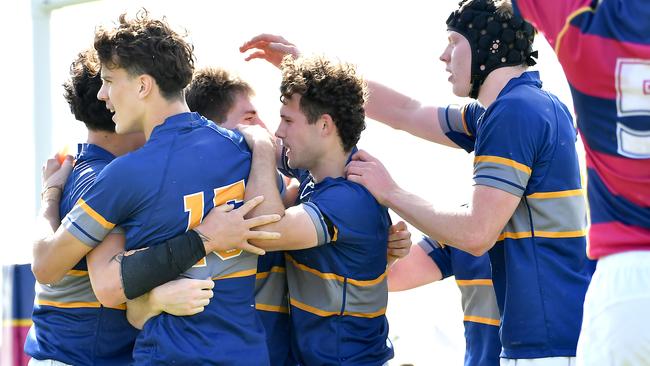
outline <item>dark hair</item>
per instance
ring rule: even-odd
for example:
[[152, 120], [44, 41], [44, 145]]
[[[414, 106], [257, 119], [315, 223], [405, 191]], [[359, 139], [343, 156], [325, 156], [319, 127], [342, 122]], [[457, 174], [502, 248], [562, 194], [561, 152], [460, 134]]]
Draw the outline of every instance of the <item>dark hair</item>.
[[100, 65], [96, 53], [92, 48], [79, 53], [77, 57], [70, 65], [70, 79], [63, 83], [64, 91], [64, 96], [70, 107], [71, 112], [73, 113], [76, 119], [84, 123], [89, 130], [100, 131], [115, 132], [115, 124], [112, 120], [112, 114], [106, 107], [105, 102], [97, 99], [97, 94], [101, 87], [102, 83], [100, 75]]
[[118, 68], [123, 68], [131, 75], [148, 74], [154, 78], [160, 89], [162, 96], [169, 100], [173, 99], [182, 98], [183, 88], [190, 82], [194, 68], [193, 46], [186, 42], [182, 36], [173, 31], [163, 18], [162, 20], [151, 19], [145, 9], [140, 9], [134, 19], [127, 19], [125, 14], [120, 15], [118, 26], [111, 29], [101, 27], [96, 30], [94, 46], [97, 51], [102, 65], [111, 69]]
[[295, 94], [301, 95], [300, 107], [310, 124], [314, 123], [324, 114], [330, 115], [336, 126], [345, 152], [349, 151], [356, 145], [365, 126], [365, 114], [364, 105], [367, 94], [365, 82], [357, 75], [353, 65], [346, 63], [334, 63], [321, 56], [294, 59], [287, 55], [281, 65], [282, 72], [281, 95], [281, 100], [284, 104]]
[[229, 111], [234, 105], [237, 96], [241, 94], [248, 96], [253, 96], [254, 92], [248, 83], [236, 77], [231, 76], [227, 71], [219, 68], [205, 68], [195, 72], [193, 79], [185, 91], [185, 95], [187, 103], [191, 111], [197, 112], [218, 124], [225, 122]]

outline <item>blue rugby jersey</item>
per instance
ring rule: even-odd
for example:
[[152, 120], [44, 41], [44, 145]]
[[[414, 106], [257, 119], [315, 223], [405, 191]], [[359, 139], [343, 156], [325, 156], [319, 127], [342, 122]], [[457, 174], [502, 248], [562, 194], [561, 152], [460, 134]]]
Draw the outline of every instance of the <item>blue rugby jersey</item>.
[[475, 151], [474, 180], [476, 184], [494, 187], [522, 198], [520, 203], [489, 254], [492, 266], [492, 278], [501, 316], [502, 358], [530, 358], [574, 356], [581, 324], [584, 297], [591, 275], [592, 267], [586, 257], [586, 206], [581, 185], [579, 166], [575, 147], [576, 133], [571, 117], [565, 106], [553, 95], [542, 90], [538, 72], [527, 72], [507, 83], [495, 101], [484, 113], [476, 102], [459, 109], [455, 107], [441, 108], [439, 114], [441, 126], [449, 138], [468, 151]]
[[[160, 243], [197, 225], [212, 207], [226, 202], [240, 205], [243, 201], [245, 184], [250, 168], [251, 155], [241, 135], [221, 128], [195, 113], [182, 113], [168, 118], [153, 130], [147, 143], [137, 151], [115, 160], [102, 171], [95, 184], [82, 198], [64, 220], [65, 227], [80, 240], [92, 246], [102, 239], [116, 223], [126, 230], [127, 249], [136, 249]], [[254, 293], [257, 256], [238, 250], [231, 250], [226, 252], [210, 253], [183, 276], [200, 279], [211, 278], [215, 281], [214, 297], [204, 311], [192, 316], [178, 317], [164, 313], [147, 321], [136, 342], [134, 356], [136, 364], [218, 365], [264, 365], [269, 363], [263, 330], [254, 308]]]
[[388, 323], [385, 316], [388, 297], [386, 275], [388, 230], [391, 222], [386, 208], [380, 205], [364, 187], [343, 178], [327, 178], [315, 184], [309, 172], [289, 169], [285, 155], [282, 170], [285, 174], [299, 179], [301, 183], [298, 201], [309, 212], [317, 226], [319, 245], [313, 248], [285, 252], [287, 277], [289, 289], [292, 332], [292, 350], [298, 363], [308, 365], [381, 365], [393, 357], [393, 350], [388, 337]]
[[264, 327], [271, 365], [284, 366], [297, 365], [291, 353], [291, 334], [288, 299], [288, 288], [286, 274], [285, 258], [283, 251], [273, 251], [259, 257], [256, 277], [255, 306]]
[[[33, 322], [25, 343], [25, 353], [36, 359], [51, 359], [74, 365], [122, 365], [131, 363], [133, 346], [138, 331], [127, 322], [124, 305], [117, 309], [103, 307], [96, 298], [91, 287], [85, 257], [55, 285], [36, 285], [36, 296], [32, 318]], [[79, 144], [74, 167], [66, 182], [59, 207], [60, 217], [64, 217], [72, 208], [74, 204], [93, 184], [97, 176], [116, 156], [94, 144]]]
[[588, 254], [593, 258], [634, 250], [650, 250], [650, 20], [650, 5], [647, 0], [543, 0], [513, 0], [514, 10], [536, 26], [554, 48], [571, 88], [578, 125], [585, 147], [588, 178], [588, 192], [591, 220]]
[[498, 366], [500, 362], [501, 343], [499, 337], [500, 316], [491, 277], [490, 259], [488, 254], [476, 257], [453, 247], [441, 245], [435, 240], [426, 237], [418, 244], [436, 264], [440, 270], [443, 278], [454, 276], [457, 284], [461, 292], [464, 317], [465, 337], [466, 341], [465, 366]]

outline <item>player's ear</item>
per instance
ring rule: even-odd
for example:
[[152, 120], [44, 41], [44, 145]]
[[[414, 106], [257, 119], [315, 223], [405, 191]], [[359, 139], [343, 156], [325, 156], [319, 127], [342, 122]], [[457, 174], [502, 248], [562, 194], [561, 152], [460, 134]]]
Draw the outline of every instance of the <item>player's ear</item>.
[[147, 74], [143, 74], [138, 77], [138, 82], [139, 86], [138, 95], [141, 99], [145, 98], [149, 95], [150, 95], [152, 91], [156, 84], [155, 79], [151, 76]]
[[333, 120], [329, 114], [322, 114], [317, 122], [320, 126], [321, 130], [321, 134], [324, 136], [328, 136], [332, 134], [332, 133], [336, 133], [336, 126]]

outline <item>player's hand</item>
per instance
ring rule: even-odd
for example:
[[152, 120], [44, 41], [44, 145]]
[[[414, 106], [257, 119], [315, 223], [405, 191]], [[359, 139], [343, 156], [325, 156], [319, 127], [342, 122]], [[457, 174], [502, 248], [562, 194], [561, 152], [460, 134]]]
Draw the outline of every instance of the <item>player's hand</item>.
[[404, 221], [400, 221], [396, 224], [389, 227], [388, 248], [387, 255], [392, 259], [397, 259], [405, 257], [409, 254], [412, 243], [411, 238], [411, 234], [408, 230], [406, 223]]
[[259, 148], [266, 148], [275, 153], [276, 149], [276, 138], [265, 128], [261, 126], [257, 125], [248, 125], [240, 124], [236, 127], [244, 137], [249, 148], [253, 151]]
[[294, 58], [297, 58], [300, 54], [298, 48], [293, 44], [281, 36], [268, 34], [260, 34], [245, 42], [239, 49], [242, 54], [250, 50], [254, 50], [244, 59], [247, 61], [254, 59], [261, 59], [265, 60], [279, 68], [282, 61], [286, 55], [290, 55]]
[[56, 193], [60, 196], [67, 179], [71, 172], [73, 167], [73, 157], [69, 155], [65, 155], [64, 159], [60, 163], [60, 158], [57, 153], [53, 158], [48, 159], [42, 167], [42, 198], [51, 197], [52, 193]]
[[254, 239], [276, 239], [280, 238], [280, 233], [276, 232], [258, 231], [253, 231], [250, 229], [260, 226], [279, 221], [281, 217], [277, 214], [265, 215], [245, 219], [246, 214], [263, 201], [263, 196], [258, 196], [245, 203], [237, 209], [233, 209], [232, 205], [226, 204], [213, 208], [208, 214], [200, 225], [193, 229], [198, 233], [206, 247], [206, 252], [215, 251], [223, 251], [233, 249], [240, 249], [254, 254], [261, 255], [265, 254], [264, 250], [250, 244], [247, 240]]
[[380, 204], [386, 205], [389, 196], [396, 191], [398, 187], [382, 163], [364, 150], [360, 150], [352, 156], [352, 161], [346, 167], [345, 173], [348, 180], [361, 184], [375, 197]]
[[211, 279], [203, 280], [183, 278], [166, 283], [155, 288], [151, 291], [149, 301], [153, 308], [161, 312], [165, 312], [177, 316], [184, 316], [193, 315], [202, 312], [209, 303], [213, 295], [213, 291], [214, 283]]

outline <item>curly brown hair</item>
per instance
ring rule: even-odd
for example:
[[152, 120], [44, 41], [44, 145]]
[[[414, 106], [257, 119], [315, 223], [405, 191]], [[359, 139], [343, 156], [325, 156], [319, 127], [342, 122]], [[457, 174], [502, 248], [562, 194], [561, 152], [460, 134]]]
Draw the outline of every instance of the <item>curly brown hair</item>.
[[301, 111], [306, 115], [308, 123], [313, 124], [324, 114], [330, 115], [336, 126], [344, 151], [349, 152], [356, 145], [365, 126], [365, 113], [364, 104], [367, 97], [367, 87], [362, 78], [358, 76], [353, 65], [346, 63], [335, 63], [322, 56], [316, 56], [294, 59], [287, 55], [281, 64], [282, 80], [280, 89], [282, 103], [286, 104], [288, 100], [295, 94], [301, 95], [300, 106]]
[[132, 76], [147, 74], [153, 77], [160, 89], [162, 96], [169, 100], [183, 98], [183, 89], [191, 80], [194, 68], [193, 46], [185, 41], [182, 36], [172, 30], [164, 18], [160, 20], [149, 18], [149, 14], [145, 9], [141, 9], [133, 19], [127, 19], [126, 14], [120, 15], [117, 27], [108, 29], [103, 27], [98, 28], [95, 33], [94, 47], [97, 51], [102, 65], [111, 69], [118, 68], [123, 68]]
[[77, 57], [70, 65], [70, 78], [63, 83], [64, 91], [64, 96], [69, 105], [71, 111], [77, 120], [84, 122], [87, 128], [94, 131], [100, 131], [115, 132], [115, 124], [112, 120], [112, 114], [106, 107], [105, 102], [97, 99], [97, 94], [102, 84], [100, 73], [100, 65], [98, 57], [94, 49], [88, 49], [79, 53]]
[[187, 103], [191, 111], [197, 112], [218, 124], [225, 122], [229, 111], [234, 106], [237, 96], [242, 94], [250, 97], [254, 96], [254, 92], [249, 84], [237, 77], [232, 76], [224, 69], [208, 67], [195, 72], [193, 79], [185, 91], [185, 95]]

